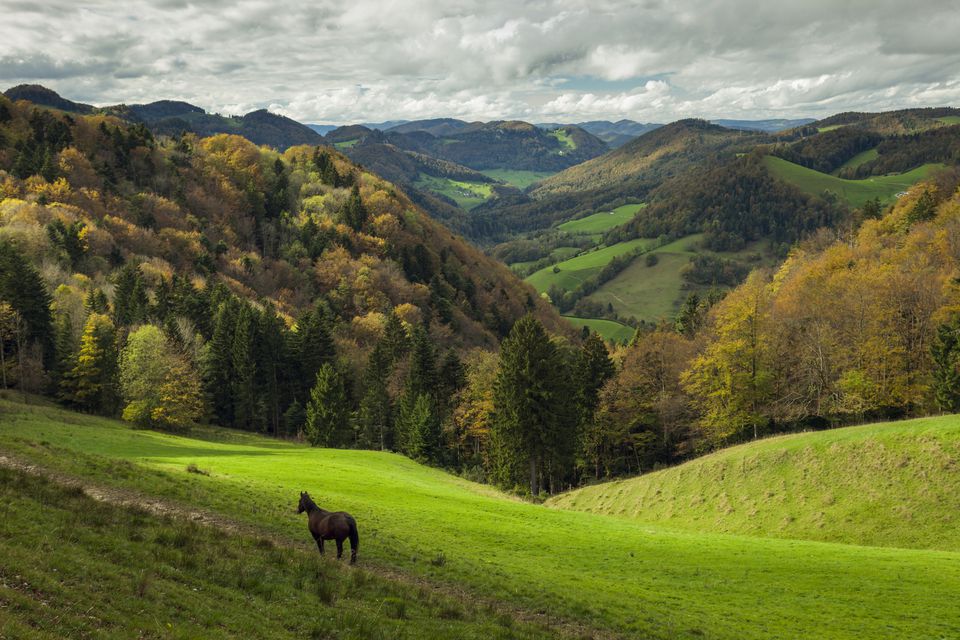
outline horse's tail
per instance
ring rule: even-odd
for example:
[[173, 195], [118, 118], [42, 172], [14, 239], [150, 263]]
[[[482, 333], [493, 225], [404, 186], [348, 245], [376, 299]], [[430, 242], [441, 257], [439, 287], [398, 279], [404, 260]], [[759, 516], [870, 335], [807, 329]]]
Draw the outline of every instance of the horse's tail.
[[356, 522], [351, 516], [349, 519], [349, 532], [348, 536], [351, 544], [351, 564], [356, 561], [359, 544], [359, 537]]

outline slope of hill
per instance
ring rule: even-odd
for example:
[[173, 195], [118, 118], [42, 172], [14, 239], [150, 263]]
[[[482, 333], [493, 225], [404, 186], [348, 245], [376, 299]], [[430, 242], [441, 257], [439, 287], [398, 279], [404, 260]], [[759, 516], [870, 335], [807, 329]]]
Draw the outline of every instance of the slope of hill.
[[550, 506], [616, 515], [647, 523], [656, 523], [689, 530], [836, 542], [847, 544], [960, 551], [960, 532], [954, 520], [960, 511], [960, 489], [955, 469], [960, 456], [960, 416], [945, 416], [892, 423], [884, 423], [775, 437], [727, 449], [680, 465], [634, 478], [591, 486], [550, 499]]
[[778, 119], [756, 120], [720, 119], [711, 120], [712, 123], [731, 129], [738, 129], [774, 133], [807, 125], [816, 121], [812, 118], [803, 118], [799, 119]]
[[[67, 637], [146, 637], [151, 636], [209, 638], [264, 637], [332, 637], [343, 638], [396, 637], [409, 633], [418, 638], [473, 638], [479, 640], [501, 637], [553, 638], [558, 630], [535, 625], [435, 592], [413, 589], [408, 585], [362, 569], [339, 571], [332, 561], [319, 558], [315, 546], [256, 533], [252, 527], [242, 532], [217, 526], [201, 526], [180, 516], [172, 504], [137, 505], [130, 494], [108, 498], [104, 491], [89, 490], [97, 499], [85, 495], [76, 485], [60, 486], [41, 478], [0, 468], [0, 498], [5, 506], [0, 531], [3, 566], [0, 589], [5, 611], [0, 621], [0, 636], [12, 638], [53, 639]], [[64, 522], [70, 522], [68, 534], [62, 531]]]
[[[605, 631], [633, 637], [734, 639], [781, 637], [858, 638], [947, 637], [960, 622], [955, 600], [960, 590], [960, 557], [956, 553], [879, 548], [676, 531], [654, 525], [639, 526], [625, 519], [549, 508], [530, 504], [391, 454], [314, 448], [213, 430], [182, 437], [131, 429], [118, 423], [46, 407], [27, 406], [0, 399], [0, 447], [5, 453], [74, 477], [234, 518], [281, 540], [304, 541], [304, 521], [292, 511], [299, 491], [309, 490], [321, 503], [352, 512], [361, 528], [360, 567], [382, 568], [473, 597], [495, 598], [521, 608], [582, 624], [580, 636], [602, 635]], [[915, 449], [917, 469], [944, 460], [930, 442]], [[294, 562], [280, 547], [271, 552], [271, 578]], [[181, 535], [185, 548], [206, 552], [207, 540], [189, 530]], [[73, 543], [85, 557], [100, 544], [84, 537]], [[410, 595], [411, 624], [422, 625], [420, 603]], [[12, 613], [24, 625], [34, 607]], [[470, 612], [458, 615], [468, 632], [474, 618]], [[271, 632], [276, 609], [261, 624]], [[166, 573], [161, 573], [156, 588], [166, 588]], [[258, 594], [268, 588], [240, 584]], [[361, 603], [369, 591], [353, 591]], [[234, 565], [219, 564], [228, 577]], [[141, 516], [142, 527], [153, 527], [152, 521]], [[22, 499], [17, 500], [15, 514], [23, 513]], [[396, 603], [388, 602], [381, 611], [393, 611]], [[288, 592], [281, 579], [276, 594]], [[390, 624], [377, 617], [371, 624]], [[234, 603], [234, 592], [222, 596]], [[940, 512], [954, 519], [956, 511]], [[330, 587], [337, 598], [337, 581]], [[355, 600], [343, 604], [352, 610]]]
[[[70, 300], [101, 287], [108, 291], [115, 272], [123, 262], [140, 263], [151, 296], [176, 276], [189, 282], [225, 285], [239, 296], [271, 304], [286, 318], [296, 318], [319, 298], [333, 296], [335, 309], [344, 322], [373, 314], [372, 319], [400, 304], [413, 305], [414, 317], [428, 318], [438, 310], [457, 327], [450, 340], [493, 345], [523, 313], [537, 308], [551, 327], [561, 327], [561, 320], [504, 266], [478, 252], [420, 211], [391, 184], [363, 171], [334, 152], [298, 146], [281, 155], [236, 136], [156, 140], [146, 131], [102, 114], [62, 119], [53, 112], [39, 113], [27, 102], [12, 104], [0, 97], [10, 118], [0, 124], [0, 170], [12, 173], [1, 178], [0, 228], [4, 239], [14, 240], [36, 265], [49, 260], [48, 283], [55, 290], [60, 284]], [[71, 229], [62, 241], [46, 227], [61, 224]], [[197, 314], [198, 326], [209, 326], [209, 315]], [[77, 247], [68, 239], [83, 232]]]
[[437, 137], [442, 137], [459, 133], [469, 128], [476, 128], [483, 125], [479, 122], [471, 123], [456, 119], [450, 118], [438, 118], [434, 119], [420, 120], [403, 123], [387, 128], [385, 131], [402, 134], [416, 132], [425, 132]]
[[888, 204], [895, 199], [897, 194], [907, 191], [911, 186], [922, 180], [929, 178], [934, 172], [944, 169], [945, 165], [938, 163], [927, 163], [905, 173], [884, 175], [854, 180], [843, 179], [795, 164], [774, 156], [768, 156], [763, 159], [765, 164], [775, 176], [794, 185], [811, 196], [820, 196], [827, 192], [833, 193], [852, 207], [861, 208], [867, 201], [878, 199], [881, 204]]
[[286, 117], [271, 113], [264, 108], [241, 116], [226, 117], [219, 114], [209, 114], [199, 107], [185, 102], [165, 100], [147, 104], [119, 105], [99, 108], [66, 100], [47, 88], [37, 85], [21, 85], [7, 90], [5, 95], [12, 100], [25, 100], [33, 104], [50, 107], [71, 113], [88, 114], [99, 113], [112, 115], [133, 123], [144, 123], [154, 134], [175, 136], [189, 131], [203, 137], [224, 133], [240, 135], [259, 145], [267, 145], [282, 151], [292, 146], [303, 144], [317, 145], [322, 143], [322, 136], [307, 126]]

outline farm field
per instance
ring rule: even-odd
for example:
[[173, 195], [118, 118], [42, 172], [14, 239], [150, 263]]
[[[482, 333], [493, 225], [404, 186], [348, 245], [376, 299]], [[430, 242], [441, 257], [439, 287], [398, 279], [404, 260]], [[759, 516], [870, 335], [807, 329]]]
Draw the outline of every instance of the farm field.
[[960, 124], [960, 116], [947, 116], [943, 117], [937, 119], [944, 124], [950, 125]]
[[605, 319], [585, 318], [579, 318], [575, 316], [562, 316], [574, 326], [579, 328], [585, 326], [597, 333], [607, 341], [623, 344], [629, 342], [635, 334], [634, 328], [615, 321]]
[[844, 163], [830, 175], [838, 175], [841, 170], [848, 169], [854, 169], [868, 162], [877, 158], [879, 154], [876, 148], [872, 148], [857, 154]]
[[452, 199], [462, 208], [469, 210], [482, 203], [492, 195], [492, 186], [487, 183], [460, 181], [447, 178], [442, 178], [421, 174], [414, 184], [415, 187], [439, 193]]
[[845, 180], [804, 167], [773, 156], [766, 156], [763, 160], [774, 175], [813, 195], [819, 195], [828, 190], [835, 193], [853, 207], [859, 207], [869, 200], [879, 197], [881, 201], [891, 201], [897, 193], [908, 189], [915, 183], [928, 177], [934, 172], [945, 167], [941, 164], [926, 164], [902, 174], [873, 177], [861, 180]]
[[[537, 271], [524, 280], [529, 283], [539, 292], [545, 292], [554, 284], [566, 290], [571, 290], [589, 278], [595, 276], [612, 258], [628, 253], [634, 249], [651, 247], [657, 239], [645, 238], [638, 238], [606, 247], [599, 248]], [[559, 269], [555, 274], [554, 268]]]
[[577, 148], [577, 144], [570, 136], [567, 132], [562, 129], [554, 129], [556, 130], [550, 131], [548, 135], [557, 139], [566, 150], [573, 150]]
[[618, 207], [612, 211], [605, 211], [592, 214], [583, 218], [566, 222], [556, 227], [561, 231], [573, 234], [590, 234], [601, 233], [630, 221], [645, 204], [629, 204]]
[[543, 180], [555, 174], [557, 172], [549, 171], [536, 171], [505, 169], [490, 169], [479, 171], [485, 175], [513, 186], [519, 189], [525, 189], [536, 182]]
[[[592, 627], [642, 638], [759, 638], [782, 637], [853, 638], [949, 637], [960, 625], [960, 554], [950, 551], [873, 547], [715, 533], [718, 524], [706, 521], [698, 532], [635, 522], [630, 519], [533, 505], [386, 452], [314, 449], [216, 429], [199, 430], [190, 437], [135, 430], [118, 422], [73, 413], [49, 406], [31, 406], [0, 400], [0, 451], [64, 473], [232, 516], [295, 542], [305, 537], [304, 521], [293, 512], [298, 491], [308, 489], [320, 503], [352, 512], [361, 526], [361, 563], [506, 601], [527, 609], [561, 615]], [[944, 461], [928, 439], [917, 446], [914, 472]], [[33, 518], [29, 503], [4, 512], [19, 520]], [[872, 491], [900, 496], [898, 488], [875, 484]], [[797, 504], [814, 512], [822, 507], [806, 492], [807, 502]], [[85, 549], [98, 544], [80, 532], [76, 543]], [[768, 488], [775, 502], [787, 489], [776, 483]], [[190, 463], [210, 475], [187, 472]], [[415, 627], [407, 626], [408, 637], [419, 637]], [[60, 509], [58, 518], [70, 517], [71, 509]], [[787, 466], [779, 469], [790, 478], [794, 472]], [[777, 440], [765, 443], [775, 453]]]
[[[579, 253], [581, 249], [577, 247], [558, 247], [550, 251], [549, 258], [561, 261], [571, 258]], [[515, 269], [522, 269], [527, 267], [536, 263], [538, 261], [526, 261], [522, 262], [511, 263], [509, 266]]]
[[563, 494], [548, 501], [551, 506], [615, 515], [645, 523], [654, 523], [695, 531], [712, 531], [769, 537], [813, 540], [875, 546], [960, 551], [960, 532], [954, 519], [960, 511], [960, 478], [953, 467], [960, 456], [960, 417], [953, 415], [773, 437], [734, 447], [674, 467], [633, 478], [604, 483]]

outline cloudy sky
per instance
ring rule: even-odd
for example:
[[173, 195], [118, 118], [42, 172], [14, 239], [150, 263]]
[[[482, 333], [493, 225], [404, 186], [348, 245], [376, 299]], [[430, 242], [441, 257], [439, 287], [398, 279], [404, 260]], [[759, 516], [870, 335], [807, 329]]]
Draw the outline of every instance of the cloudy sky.
[[684, 117], [745, 118], [821, 116], [845, 110], [876, 110], [908, 106], [960, 105], [960, 11], [955, 0], [804, 0], [732, 0], [710, 2], [685, 0], [532, 0], [346, 0], [281, 1], [87, 0], [0, 0], [0, 89], [24, 82], [45, 84], [71, 99], [100, 105], [180, 98], [216, 112], [236, 114], [263, 107], [305, 122], [335, 123], [448, 116], [469, 119], [518, 118], [536, 122], [626, 118], [662, 122]]

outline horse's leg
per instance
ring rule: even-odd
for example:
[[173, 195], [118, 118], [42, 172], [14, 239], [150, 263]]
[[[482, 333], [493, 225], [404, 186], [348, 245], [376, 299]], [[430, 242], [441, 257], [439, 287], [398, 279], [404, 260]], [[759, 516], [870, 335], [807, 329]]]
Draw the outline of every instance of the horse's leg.
[[343, 550], [343, 540], [342, 538], [338, 538], [336, 539], [337, 551], [337, 559], [340, 560], [342, 556]]
[[324, 546], [322, 537], [319, 534], [312, 534], [318, 546], [319, 552], [322, 556], [324, 552]]

